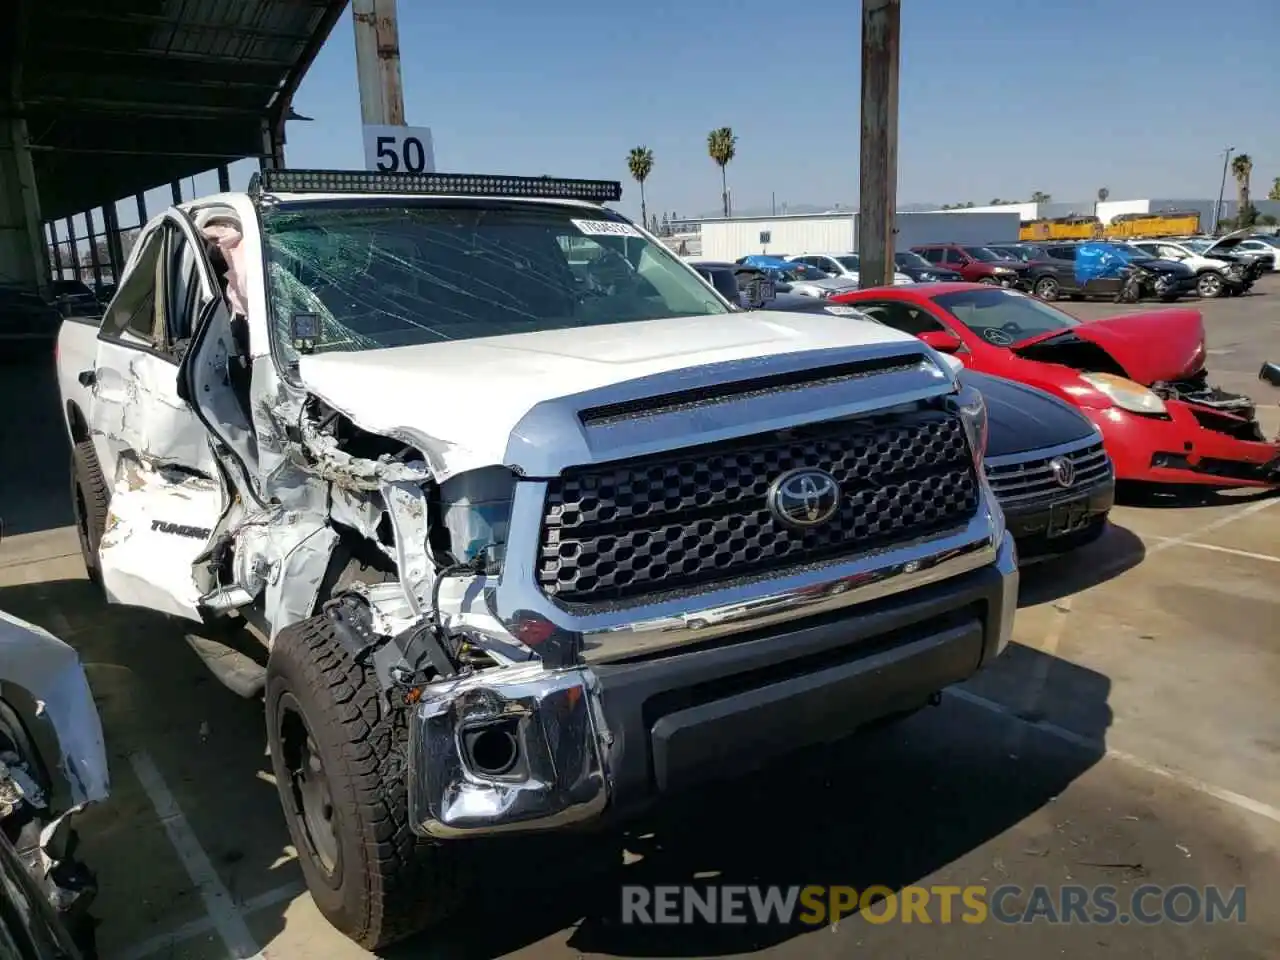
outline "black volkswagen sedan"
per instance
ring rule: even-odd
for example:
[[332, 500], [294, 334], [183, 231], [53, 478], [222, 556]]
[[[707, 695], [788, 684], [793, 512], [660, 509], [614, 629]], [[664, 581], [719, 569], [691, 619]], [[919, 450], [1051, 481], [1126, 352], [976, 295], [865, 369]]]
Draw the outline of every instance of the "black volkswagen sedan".
[[959, 375], [962, 382], [981, 391], [987, 403], [989, 430], [985, 461], [987, 478], [1006, 515], [1007, 527], [1017, 541], [1020, 559], [1038, 559], [1068, 551], [1094, 541], [1104, 532], [1115, 497], [1114, 469], [1097, 428], [1071, 406], [1043, 391], [1015, 382], [966, 370]]

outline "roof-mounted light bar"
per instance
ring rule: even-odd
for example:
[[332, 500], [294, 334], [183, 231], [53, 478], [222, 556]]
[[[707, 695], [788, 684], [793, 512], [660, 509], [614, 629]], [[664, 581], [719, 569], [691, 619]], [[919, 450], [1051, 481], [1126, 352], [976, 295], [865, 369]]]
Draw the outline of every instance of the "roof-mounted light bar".
[[622, 198], [621, 182], [543, 177], [437, 173], [390, 173], [342, 170], [274, 169], [254, 174], [249, 186], [250, 195], [258, 196], [284, 193], [399, 194], [528, 197], [577, 200], [597, 203], [616, 202]]

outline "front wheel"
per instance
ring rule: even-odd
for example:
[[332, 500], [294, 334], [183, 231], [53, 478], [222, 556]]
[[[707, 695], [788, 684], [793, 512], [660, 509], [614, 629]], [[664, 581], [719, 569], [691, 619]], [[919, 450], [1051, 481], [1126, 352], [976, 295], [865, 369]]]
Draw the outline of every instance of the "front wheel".
[[1197, 292], [1200, 297], [1207, 299], [1213, 299], [1223, 296], [1225, 286], [1222, 276], [1215, 272], [1207, 272], [1200, 275], [1197, 281]]
[[407, 793], [407, 728], [404, 713], [389, 709], [372, 669], [353, 661], [335, 635], [334, 622], [323, 614], [282, 629], [272, 645], [266, 680], [267, 731], [273, 770], [291, 838], [316, 906], [335, 928], [366, 949], [375, 951], [403, 939], [444, 918], [455, 907], [463, 892], [456, 847], [420, 839], [409, 827]]
[[1060, 286], [1058, 282], [1055, 278], [1046, 276], [1037, 280], [1033, 288], [1033, 293], [1039, 298], [1045, 301], [1050, 302], [1056, 301], [1060, 295]]
[[71, 468], [71, 492], [73, 511], [83, 561], [89, 580], [101, 589], [102, 579], [98, 550], [105, 531], [109, 507], [110, 491], [98, 462], [92, 440], [84, 439], [75, 443], [72, 449]]

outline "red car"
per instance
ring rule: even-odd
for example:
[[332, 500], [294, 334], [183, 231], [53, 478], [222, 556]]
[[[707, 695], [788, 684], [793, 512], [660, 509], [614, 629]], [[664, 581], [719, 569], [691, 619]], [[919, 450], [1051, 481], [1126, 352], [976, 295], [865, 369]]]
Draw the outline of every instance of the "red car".
[[1120, 480], [1236, 487], [1280, 487], [1280, 443], [1265, 439], [1256, 420], [1254, 401], [1207, 384], [1205, 330], [1198, 309], [1168, 308], [1086, 322], [1017, 291], [965, 283], [937, 283], [863, 290], [836, 295], [827, 302], [851, 305], [889, 326], [914, 335], [941, 352], [955, 355], [968, 368], [1038, 387], [1074, 405], [1100, 428]]

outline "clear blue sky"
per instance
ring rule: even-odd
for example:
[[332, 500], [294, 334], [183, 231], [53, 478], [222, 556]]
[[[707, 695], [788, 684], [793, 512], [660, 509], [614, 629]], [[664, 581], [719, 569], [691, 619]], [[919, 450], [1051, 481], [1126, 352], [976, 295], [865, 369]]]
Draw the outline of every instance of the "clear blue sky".
[[[650, 209], [695, 213], [719, 207], [719, 177], [704, 144], [710, 128], [731, 125], [739, 137], [738, 156], [728, 170], [737, 208], [769, 204], [771, 191], [790, 203], [857, 202], [860, 3], [780, 4], [763, 0], [656, 0], [638, 5], [593, 0], [472, 0], [464, 4], [398, 0], [407, 123], [432, 127], [440, 170], [626, 178], [625, 154], [640, 143], [654, 150], [655, 167], [647, 186]], [[1039, 189], [1061, 200], [1088, 199], [1105, 185], [1114, 197], [1207, 197], [1217, 193], [1223, 147], [1230, 145], [1253, 156], [1255, 193], [1280, 172], [1280, 0], [1021, 0], [903, 0], [898, 199], [904, 203], [1022, 198]], [[350, 15], [339, 23], [296, 98], [296, 109], [317, 122], [289, 124], [289, 164], [344, 167], [363, 163]], [[638, 208], [638, 191], [631, 182], [622, 209]]]
[[[642, 143], [654, 150], [655, 168], [647, 186], [650, 210], [694, 214], [719, 208], [719, 177], [704, 145], [711, 128], [732, 125], [740, 142], [728, 176], [738, 209], [778, 203], [857, 203], [860, 3], [780, 4], [763, 0], [659, 0], [637, 5], [584, 0], [472, 0], [464, 4], [398, 0], [407, 122], [433, 128], [440, 170], [617, 178], [625, 180], [623, 211], [638, 214], [638, 191], [624, 167], [627, 150]], [[1280, 0], [1065, 0], [904, 0], [900, 103], [899, 200], [903, 203], [1023, 198], [1040, 189], [1064, 201], [1088, 200], [1104, 185], [1114, 197], [1203, 198], [1216, 195], [1225, 145], [1253, 156], [1255, 195], [1264, 196], [1280, 165]], [[352, 26], [349, 12], [335, 29], [296, 97], [296, 110], [316, 121], [289, 123], [287, 157], [292, 166], [359, 167], [363, 161]], [[216, 191], [213, 174], [197, 178], [196, 193]], [[254, 165], [239, 164], [232, 185], [242, 187]], [[167, 203], [167, 189], [148, 196], [153, 211]], [[132, 204], [121, 204], [122, 223], [133, 222]]]

